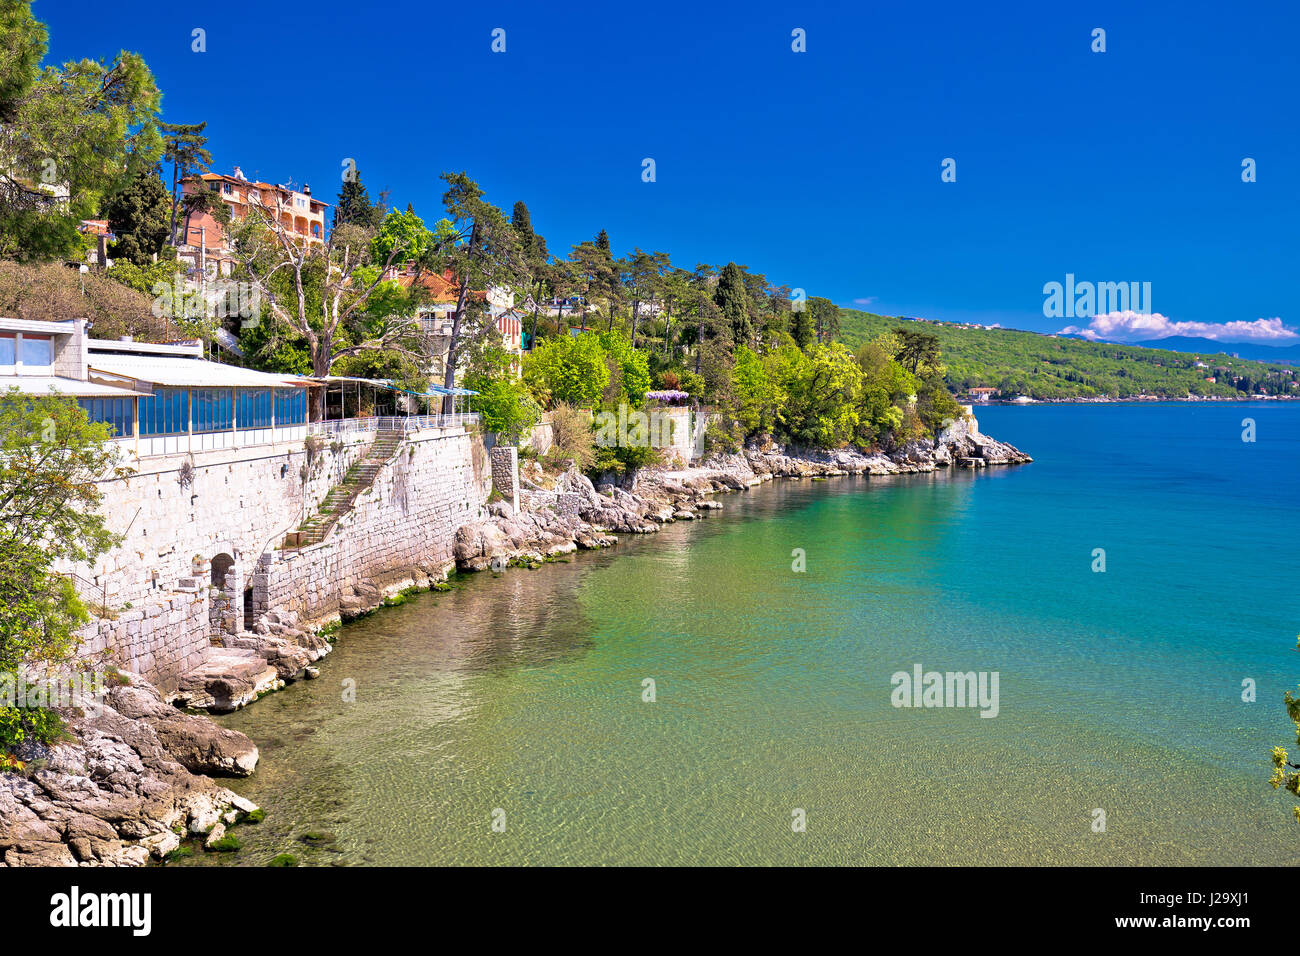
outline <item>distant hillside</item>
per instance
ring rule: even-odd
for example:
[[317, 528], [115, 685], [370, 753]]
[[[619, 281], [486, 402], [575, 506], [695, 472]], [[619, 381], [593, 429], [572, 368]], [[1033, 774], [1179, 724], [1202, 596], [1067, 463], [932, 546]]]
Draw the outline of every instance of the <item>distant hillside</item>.
[[1223, 353], [1269, 364], [1297, 364], [1300, 360], [1300, 345], [1284, 346], [1274, 346], [1252, 343], [1229, 343], [1194, 337], [1174, 336], [1140, 343], [1146, 348], [1196, 354]]
[[[1182, 353], [1159, 349], [1101, 343], [1008, 329], [989, 329], [953, 323], [915, 322], [939, 338], [949, 384], [957, 393], [976, 386], [998, 387], [1003, 397], [1025, 395], [1039, 399], [1098, 397], [1127, 398], [1142, 394], [1184, 399], [1187, 395], [1233, 397], [1255, 393], [1300, 395], [1299, 370], [1288, 365], [1234, 358], [1223, 352]], [[914, 324], [907, 320], [848, 309], [842, 310], [840, 340], [853, 348], [890, 329]]]

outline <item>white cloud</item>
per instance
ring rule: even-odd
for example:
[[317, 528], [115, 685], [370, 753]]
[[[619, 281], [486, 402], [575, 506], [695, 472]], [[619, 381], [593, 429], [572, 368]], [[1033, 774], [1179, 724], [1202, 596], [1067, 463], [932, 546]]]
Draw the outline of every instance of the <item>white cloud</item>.
[[877, 297], [873, 296], [868, 297], [855, 298], [852, 303], [859, 306], [868, 306], [875, 302]]
[[1140, 313], [1122, 310], [1092, 317], [1086, 327], [1068, 326], [1057, 334], [1075, 334], [1092, 341], [1109, 340], [1124, 342], [1148, 341], [1175, 336], [1199, 337], [1224, 342], [1248, 342], [1272, 344], [1288, 344], [1300, 340], [1300, 333], [1283, 325], [1279, 317], [1223, 323], [1176, 322], [1158, 313]]

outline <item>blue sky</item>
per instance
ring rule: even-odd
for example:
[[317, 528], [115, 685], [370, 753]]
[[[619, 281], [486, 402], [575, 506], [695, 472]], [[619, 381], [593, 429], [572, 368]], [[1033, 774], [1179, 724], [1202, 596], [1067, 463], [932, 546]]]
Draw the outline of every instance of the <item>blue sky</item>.
[[[1063, 322], [1043, 317], [1043, 283], [1065, 279], [1152, 282], [1152, 310], [1172, 322], [1220, 324], [1280, 317], [1283, 327], [1300, 327], [1295, 275], [1300, 243], [1299, 7], [1293, 0], [1244, 5], [1196, 3], [700, 3], [430, 4], [426, 0], [261, 2], [203, 8], [134, 0], [36, 0], [34, 12], [51, 26], [51, 61], [139, 51], [158, 77], [169, 122], [207, 121], [216, 169], [311, 185], [320, 198], [335, 198], [344, 158], [355, 158], [373, 195], [386, 187], [399, 209], [409, 202], [430, 224], [439, 217], [440, 171], [466, 169], [504, 210], [523, 198], [554, 253], [606, 229], [618, 254], [637, 246], [668, 251], [679, 265], [736, 260], [780, 282], [872, 311], [1055, 331]], [[941, 160], [956, 159], [956, 183], [940, 182]], [[1245, 157], [1257, 160], [1257, 183], [1240, 181]], [[506, 53], [491, 52], [492, 29], [506, 30]], [[1091, 52], [1093, 28], [1106, 30], [1106, 53]], [[791, 51], [794, 28], [806, 30], [807, 53]], [[194, 28], [206, 30], [207, 52], [191, 52]], [[657, 182], [640, 179], [645, 157], [655, 159]]]

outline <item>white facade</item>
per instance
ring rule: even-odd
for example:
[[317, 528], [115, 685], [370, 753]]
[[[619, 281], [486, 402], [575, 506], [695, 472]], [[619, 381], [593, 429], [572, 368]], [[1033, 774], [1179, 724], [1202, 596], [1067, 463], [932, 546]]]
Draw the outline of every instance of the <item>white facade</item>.
[[111, 425], [118, 446], [133, 459], [253, 446], [303, 442], [307, 434], [307, 384], [301, 377], [269, 374], [204, 360], [202, 342], [165, 345], [86, 338], [84, 320], [52, 322], [0, 319], [0, 394], [14, 390], [26, 395], [58, 394], [77, 401], [93, 421]]

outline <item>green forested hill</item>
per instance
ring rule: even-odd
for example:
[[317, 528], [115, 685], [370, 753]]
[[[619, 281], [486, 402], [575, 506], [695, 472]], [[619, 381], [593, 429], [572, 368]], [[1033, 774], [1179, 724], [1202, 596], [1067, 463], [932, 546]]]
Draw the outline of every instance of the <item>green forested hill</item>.
[[1039, 399], [1090, 397], [1128, 398], [1142, 394], [1184, 399], [1188, 394], [1229, 397], [1258, 393], [1300, 395], [1296, 367], [1234, 358], [1226, 354], [1182, 353], [1142, 347], [1097, 343], [1020, 331], [936, 322], [916, 322], [848, 309], [842, 310], [839, 339], [853, 349], [881, 333], [900, 326], [921, 328], [939, 338], [949, 386], [957, 393], [976, 386], [998, 387], [1003, 398], [1024, 395]]

